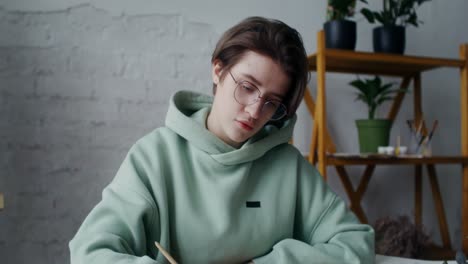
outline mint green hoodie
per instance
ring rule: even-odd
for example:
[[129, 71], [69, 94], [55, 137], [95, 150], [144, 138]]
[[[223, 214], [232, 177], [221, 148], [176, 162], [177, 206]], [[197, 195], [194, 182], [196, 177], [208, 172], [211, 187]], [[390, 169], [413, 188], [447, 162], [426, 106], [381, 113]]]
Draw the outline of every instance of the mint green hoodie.
[[157, 240], [180, 264], [235, 263], [245, 263], [252, 260], [257, 264], [332, 263], [374, 263], [374, 234], [371, 227], [359, 223], [340, 198], [331, 191], [317, 172], [288, 141], [292, 135], [295, 117], [285, 121], [280, 128], [268, 125], [239, 149], [234, 148], [222, 141], [206, 129], [205, 123], [213, 97], [190, 92], [181, 91], [172, 96], [166, 120], [166, 127], [158, 128], [138, 141], [130, 150], [114, 179], [103, 191], [102, 201], [92, 210], [70, 243], [71, 264], [122, 264], [126, 263], [143, 264], [168, 263], [153, 244]]

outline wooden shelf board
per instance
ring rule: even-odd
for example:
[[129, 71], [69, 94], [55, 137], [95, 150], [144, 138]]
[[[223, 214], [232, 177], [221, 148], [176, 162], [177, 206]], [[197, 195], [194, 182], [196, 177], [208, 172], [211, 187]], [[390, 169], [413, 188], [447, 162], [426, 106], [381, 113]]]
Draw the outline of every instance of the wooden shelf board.
[[[441, 67], [456, 67], [461, 68], [465, 64], [464, 60], [456, 59], [435, 58], [429, 57], [401, 55], [380, 53], [352, 51], [343, 50], [325, 49], [326, 65], [326, 72], [365, 74], [375, 74], [393, 76], [410, 76], [417, 73]], [[310, 71], [317, 71], [316, 63], [317, 52], [308, 57]]]
[[410, 164], [414, 165], [437, 164], [468, 164], [468, 157], [458, 156], [438, 156], [424, 157], [411, 155], [403, 156], [397, 156], [379, 155], [375, 154], [373, 155], [352, 155], [337, 153], [336, 155], [332, 154], [327, 154], [327, 165], [331, 166], [342, 165], [340, 166], [349, 165], [372, 165], [377, 164], [400, 165], [406, 165]]

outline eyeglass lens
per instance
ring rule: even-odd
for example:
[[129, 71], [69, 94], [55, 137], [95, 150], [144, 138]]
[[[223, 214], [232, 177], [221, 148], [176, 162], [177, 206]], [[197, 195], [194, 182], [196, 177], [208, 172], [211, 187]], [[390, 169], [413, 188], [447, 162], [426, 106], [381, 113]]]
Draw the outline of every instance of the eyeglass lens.
[[[243, 82], [238, 82], [235, 91], [234, 96], [237, 102], [243, 105], [250, 105], [256, 103], [260, 99], [261, 99], [260, 95], [260, 91], [255, 87]], [[278, 101], [268, 100], [263, 103], [262, 109], [262, 113], [269, 117], [270, 120], [278, 120], [282, 118], [286, 115], [286, 107]]]

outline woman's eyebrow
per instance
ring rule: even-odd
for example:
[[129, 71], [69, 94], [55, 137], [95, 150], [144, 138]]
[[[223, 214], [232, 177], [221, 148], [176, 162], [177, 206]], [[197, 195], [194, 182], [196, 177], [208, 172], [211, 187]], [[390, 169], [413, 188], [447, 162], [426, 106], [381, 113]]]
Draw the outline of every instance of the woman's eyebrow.
[[251, 80], [248, 80], [252, 82], [257, 86], [262, 86], [261, 82], [254, 77], [253, 75], [246, 73], [242, 74], [240, 74], [244, 77]]
[[[250, 79], [246, 81], [252, 82], [254, 85], [258, 86], [262, 86], [261, 82], [254, 77], [253, 75], [246, 73], [242, 73], [241, 75], [245, 78]], [[280, 94], [276, 93], [268, 93], [268, 95], [272, 95], [278, 98], [275, 99], [279, 99], [281, 102], [284, 98], [284, 96]]]

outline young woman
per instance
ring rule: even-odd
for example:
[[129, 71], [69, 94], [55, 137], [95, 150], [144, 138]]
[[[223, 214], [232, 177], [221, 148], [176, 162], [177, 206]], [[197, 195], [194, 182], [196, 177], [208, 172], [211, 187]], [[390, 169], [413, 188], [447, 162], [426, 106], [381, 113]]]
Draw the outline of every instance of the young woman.
[[302, 99], [308, 78], [306, 53], [299, 33], [282, 22], [252, 16], [227, 31], [218, 42], [212, 58], [212, 73], [214, 97], [186, 91], [178, 92], [172, 97], [166, 119], [166, 126], [155, 130], [140, 140], [132, 147], [114, 179], [104, 191], [102, 200], [90, 213], [70, 243], [71, 263], [101, 264], [122, 263], [154, 264], [167, 262], [154, 245], [156, 240], [180, 263], [286, 263], [374, 263], [374, 232], [369, 226], [360, 224], [341, 199], [330, 190], [316, 170], [303, 158], [298, 150], [288, 143], [292, 135], [296, 110]]

